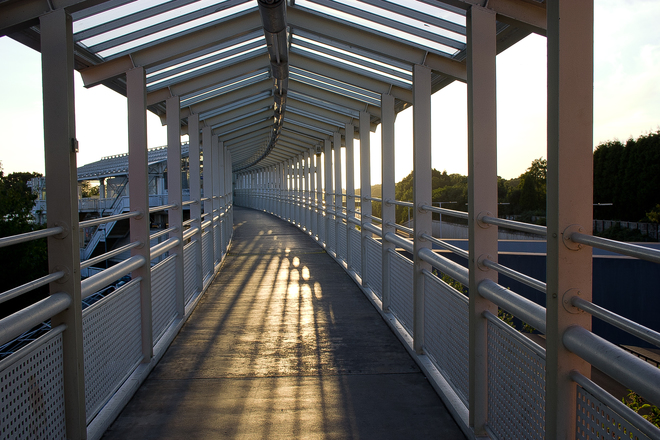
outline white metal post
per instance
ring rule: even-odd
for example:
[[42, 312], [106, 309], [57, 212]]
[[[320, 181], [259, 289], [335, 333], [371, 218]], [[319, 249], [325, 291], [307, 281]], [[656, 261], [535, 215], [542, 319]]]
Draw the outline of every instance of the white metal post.
[[47, 238], [49, 272], [64, 271], [65, 277], [49, 284], [50, 294], [65, 292], [71, 297], [71, 303], [68, 309], [52, 317], [51, 323], [53, 328], [61, 324], [68, 326], [62, 335], [63, 351], [63, 371], [66, 436], [71, 439], [86, 439], [85, 385], [84, 380], [80, 266], [78, 216], [75, 115], [73, 72], [74, 68], [72, 22], [71, 17], [61, 8], [40, 17], [42, 65], [43, 111], [46, 181], [48, 207], [47, 224], [48, 228], [60, 226], [64, 229], [61, 235]]
[[[213, 207], [213, 198], [214, 194], [213, 190], [214, 172], [213, 166], [214, 162], [214, 145], [217, 139], [212, 133], [211, 126], [205, 126], [202, 130], [202, 155], [203, 161], [202, 165], [203, 175], [202, 181], [203, 185], [203, 194], [205, 199], [207, 199], [204, 203], [204, 214], [209, 214], [204, 218], [211, 223], [208, 232], [210, 235], [210, 242], [209, 257], [211, 261], [211, 272], [213, 272], [215, 234], [213, 216], [214, 216]], [[216, 138], [215, 142], [213, 138]]]
[[325, 192], [325, 207], [326, 211], [325, 224], [325, 238], [326, 250], [331, 250], [330, 241], [330, 228], [334, 226], [334, 220], [331, 215], [327, 210], [331, 210], [333, 198], [332, 192], [332, 145], [330, 139], [324, 139], [324, 168], [325, 184], [324, 188]]
[[178, 228], [175, 232], [170, 233], [170, 237], [175, 237], [179, 239], [179, 243], [171, 252], [176, 253], [175, 266], [175, 292], [177, 316], [181, 319], [185, 313], [183, 251], [183, 220], [181, 164], [180, 110], [180, 100], [178, 96], [173, 96], [166, 100], [167, 136], [168, 148], [167, 152], [168, 184], [168, 204], [176, 204], [176, 208], [168, 208], [168, 228]]
[[546, 438], [574, 438], [576, 431], [576, 385], [569, 377], [570, 370], [576, 370], [590, 378], [590, 365], [567, 350], [562, 343], [562, 337], [567, 327], [577, 325], [591, 330], [591, 315], [584, 313], [573, 313], [563, 306], [570, 296], [579, 294], [583, 300], [592, 301], [592, 248], [573, 244], [568, 237], [573, 231], [591, 235], [593, 210], [593, 173], [593, 1], [549, 0], [547, 4], [548, 76], [548, 101], [547, 234], [547, 244], [546, 349]]
[[432, 199], [431, 146], [431, 128], [432, 124], [431, 111], [431, 71], [428, 67], [416, 64], [413, 68], [413, 160], [414, 164], [413, 191], [413, 203], [414, 207], [413, 222], [414, 235], [413, 252], [414, 271], [413, 280], [413, 343], [415, 351], [420, 354], [423, 352], [424, 338], [424, 270], [430, 271], [431, 267], [419, 257], [420, 250], [431, 247], [429, 242], [421, 237], [425, 234], [432, 235], [432, 218], [430, 212], [422, 208], [423, 205], [431, 205]]
[[309, 200], [310, 206], [309, 210], [310, 214], [310, 222], [311, 234], [313, 238], [317, 235], [316, 199], [316, 166], [315, 162], [316, 158], [315, 152], [315, 148], [310, 148], [309, 153], [310, 168], [309, 183]]
[[[340, 229], [344, 228], [342, 218], [338, 215], [342, 213], [343, 204], [342, 185], [342, 172], [341, 149], [341, 134], [338, 132], [334, 132], [333, 135], [334, 161], [334, 192], [335, 194], [334, 199], [335, 205], [334, 209], [337, 214], [335, 217], [335, 251], [338, 258], [340, 258], [339, 250], [340, 236]], [[343, 257], [347, 258], [345, 254]]]
[[221, 190], [224, 186], [224, 163], [222, 151], [222, 142], [220, 142], [218, 136], [213, 136], [213, 166], [214, 170], [213, 177], [213, 216], [217, 218], [214, 235], [214, 265], [218, 265], [222, 258], [222, 224], [223, 218], [219, 215], [222, 213], [221, 204], [224, 200], [223, 196], [224, 194]]
[[311, 230], [311, 226], [310, 193], [310, 172], [309, 159], [310, 155], [308, 150], [303, 152], [304, 168], [304, 213], [305, 231], [309, 234]]
[[317, 219], [316, 224], [317, 228], [316, 232], [320, 243], [322, 238], [321, 229], [325, 227], [323, 221], [324, 218], [322, 209], [323, 207], [323, 202], [322, 189], [323, 181], [322, 162], [320, 153], [315, 155], [316, 169], [317, 170], [316, 177], [316, 188], [317, 192], [316, 196], [317, 210]]
[[391, 297], [390, 289], [389, 266], [389, 250], [395, 251], [395, 245], [384, 239], [386, 233], [396, 233], [395, 227], [388, 225], [395, 223], [395, 205], [386, 202], [395, 199], [395, 155], [394, 132], [395, 112], [394, 107], [395, 101], [392, 95], [383, 94], [381, 97], [381, 125], [382, 169], [382, 232], [383, 236], [382, 245], [381, 283], [382, 287], [382, 308], [385, 312], [389, 310]]
[[366, 238], [372, 235], [365, 229], [364, 225], [371, 222], [370, 217], [372, 213], [371, 193], [370, 154], [370, 135], [371, 115], [367, 112], [360, 112], [360, 124], [359, 128], [360, 146], [360, 181], [361, 207], [360, 211], [361, 217], [361, 255], [363, 256], [361, 264], [361, 276], [363, 280], [368, 278], [366, 273], [368, 272], [366, 254]]
[[496, 17], [493, 11], [474, 5], [468, 13], [467, 29], [468, 49], [467, 67], [468, 83], [468, 155], [469, 171], [468, 175], [469, 247], [469, 339], [470, 343], [469, 366], [469, 395], [470, 407], [469, 422], [477, 436], [486, 436], [485, 425], [487, 421], [488, 399], [488, 382], [487, 321], [481, 314], [486, 310], [497, 315], [497, 307], [478, 294], [478, 284], [486, 278], [497, 282], [497, 273], [484, 267], [479, 261], [486, 259], [497, 261], [498, 243], [497, 227], [483, 224], [479, 219], [485, 215], [497, 217], [497, 153], [496, 110]]
[[197, 233], [193, 236], [193, 240], [197, 242], [195, 261], [195, 292], [200, 292], [203, 290], [202, 253], [201, 206], [200, 151], [200, 139], [199, 116], [196, 114], [191, 114], [188, 118], [189, 146], [190, 199], [196, 202], [190, 206], [190, 218], [195, 220], [191, 225], [192, 228], [197, 228]]
[[131, 250], [131, 256], [141, 256], [145, 258], [146, 264], [131, 273], [133, 279], [141, 277], [140, 287], [141, 309], [142, 343], [143, 362], [150, 362], [153, 353], [152, 316], [151, 289], [149, 199], [148, 192], [148, 167], [146, 101], [146, 77], [144, 68], [136, 67], [126, 72], [128, 110], [129, 176], [130, 191], [129, 198], [131, 211], [139, 211], [142, 215], [130, 219], [130, 233], [131, 241], [140, 241], [142, 245]]
[[[355, 216], [355, 190], [354, 145], [354, 126], [351, 124], [345, 124], [345, 134], [346, 174], [346, 213], [347, 217], [346, 228], [346, 246], [347, 252], [346, 261], [349, 268], [352, 267], [357, 270], [356, 263], [361, 264], [358, 262], [354, 262], [352, 258], [351, 245], [351, 229], [355, 229], [355, 225], [348, 221], [348, 217]], [[361, 281], [365, 283], [364, 276]], [[364, 254], [362, 258], [366, 257]]]

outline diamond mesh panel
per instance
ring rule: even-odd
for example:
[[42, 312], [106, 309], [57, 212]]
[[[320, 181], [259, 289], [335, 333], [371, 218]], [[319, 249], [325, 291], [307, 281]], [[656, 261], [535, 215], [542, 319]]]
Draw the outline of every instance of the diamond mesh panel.
[[388, 275], [391, 289], [391, 303], [390, 308], [410, 334], [412, 334], [413, 320], [413, 262], [393, 251], [388, 252], [390, 262]]
[[338, 222], [340, 223], [336, 223], [338, 232], [338, 248], [339, 258], [346, 261], [347, 259], [347, 246], [346, 227], [344, 223]]
[[488, 321], [488, 425], [499, 439], [541, 439], [545, 437], [545, 359], [518, 341], [512, 334], [516, 330], [503, 323], [498, 324]]
[[27, 439], [66, 439], [63, 375], [62, 326], [49, 332], [0, 362], [0, 435], [2, 439], [10, 440]]
[[424, 343], [426, 352], [462, 401], [468, 407], [468, 397], [469, 379], [468, 375], [469, 361], [469, 321], [468, 298], [435, 276], [429, 273], [425, 273], [424, 283], [425, 287], [425, 324]]
[[152, 315], [152, 321], [153, 343], [155, 345], [176, 315], [176, 273], [175, 268], [177, 255], [172, 255], [151, 269]]
[[211, 274], [212, 270], [212, 262], [211, 233], [207, 231], [202, 234], [202, 251], [203, 271], [202, 271], [204, 279]]
[[365, 242], [366, 255], [367, 261], [367, 268], [366, 281], [371, 288], [382, 301], [382, 251], [381, 244], [375, 240], [368, 237]]
[[362, 265], [361, 246], [361, 233], [357, 230], [352, 227], [349, 231], [350, 240], [351, 264], [351, 268], [362, 277], [361, 269]]
[[142, 359], [141, 345], [140, 280], [135, 279], [83, 311], [83, 338], [86, 410], [88, 422], [92, 420], [99, 410], [132, 372]]
[[648, 439], [649, 437], [640, 431], [632, 424], [615, 412], [586, 390], [577, 385], [577, 421], [576, 438], [585, 440], [598, 439]]
[[195, 240], [184, 246], [184, 292], [186, 305], [195, 294], [196, 288], [195, 276], [197, 263], [196, 260], [198, 241]]

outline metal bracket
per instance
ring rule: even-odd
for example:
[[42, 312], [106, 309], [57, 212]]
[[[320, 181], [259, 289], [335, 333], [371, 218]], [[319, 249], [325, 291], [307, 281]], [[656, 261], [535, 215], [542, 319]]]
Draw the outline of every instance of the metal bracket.
[[492, 256], [489, 254], [483, 254], [478, 257], [477, 262], [477, 267], [482, 271], [488, 271], [491, 269], [482, 263], [486, 260], [491, 260], [492, 262]]
[[578, 296], [582, 294], [579, 289], [570, 289], [564, 293], [562, 300], [562, 305], [566, 311], [572, 314], [577, 314], [584, 313], [584, 311], [572, 305], [571, 300], [574, 296]]
[[53, 269], [55, 270], [51, 273], [62, 272], [63, 272], [63, 276], [55, 281], [59, 284], [63, 284], [69, 281], [70, 277], [70, 273], [67, 267], [57, 266]]
[[417, 209], [419, 213], [426, 213], [429, 211], [427, 210], [422, 207], [429, 204], [426, 202], [422, 202], [418, 205]]
[[144, 213], [142, 211], [138, 211], [138, 216], [137, 214], [134, 218], [138, 220], [142, 219], [144, 217]]
[[59, 239], [63, 239], [67, 237], [68, 237], [70, 229], [66, 223], [64, 222], [55, 222], [54, 226], [62, 228], [62, 232], [53, 236], [54, 238]]
[[478, 214], [476, 219], [477, 221], [477, 225], [480, 227], [484, 229], [488, 229], [491, 225], [482, 221], [483, 217], [490, 216], [488, 217], [493, 217], [492, 213], [488, 211], [483, 211]]
[[573, 242], [571, 239], [571, 235], [576, 232], [584, 232], [584, 228], [577, 224], [572, 224], [565, 229], [562, 233], [562, 239], [563, 243], [568, 249], [576, 251], [582, 249], [582, 245], [578, 243]]

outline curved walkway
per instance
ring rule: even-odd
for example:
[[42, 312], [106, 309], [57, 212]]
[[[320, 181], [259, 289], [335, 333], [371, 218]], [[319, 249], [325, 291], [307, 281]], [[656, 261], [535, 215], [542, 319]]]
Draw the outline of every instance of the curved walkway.
[[261, 212], [236, 208], [233, 243], [223, 268], [165, 355], [102, 439], [458, 439], [464, 436], [422, 373], [376, 310], [340, 266], [311, 239], [292, 225]]

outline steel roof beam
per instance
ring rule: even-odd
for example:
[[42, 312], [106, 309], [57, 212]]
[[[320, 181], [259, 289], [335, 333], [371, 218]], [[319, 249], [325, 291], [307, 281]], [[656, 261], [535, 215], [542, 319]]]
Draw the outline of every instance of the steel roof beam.
[[[358, 101], [349, 97], [321, 89], [316, 88], [313, 86], [300, 82], [291, 80], [290, 85], [289, 92], [297, 92], [305, 95], [305, 99], [309, 98], [318, 99], [337, 106], [347, 108], [358, 113], [355, 119], [359, 119], [359, 111], [366, 111], [373, 115], [380, 117], [380, 107], [367, 104], [361, 101]], [[322, 105], [318, 104], [320, 108]]]
[[58, 0], [54, 6], [50, 0], [22, 0], [18, 1], [8, 1], [0, 2], [0, 37], [31, 26], [39, 24], [38, 19], [43, 15], [52, 12], [53, 6], [57, 9], [64, 9], [70, 14], [102, 3], [107, 0]]

